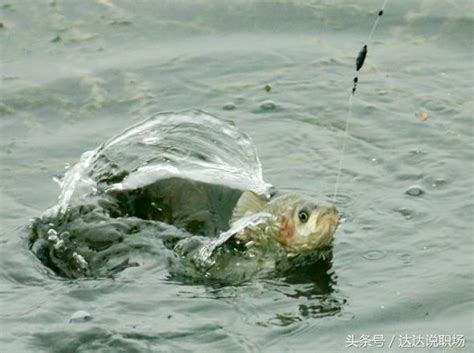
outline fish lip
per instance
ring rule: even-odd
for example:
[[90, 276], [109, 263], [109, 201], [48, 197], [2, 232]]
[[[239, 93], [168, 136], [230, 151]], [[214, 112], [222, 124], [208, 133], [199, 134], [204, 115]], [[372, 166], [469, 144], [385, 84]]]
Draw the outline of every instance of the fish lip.
[[339, 224], [339, 214], [337, 210], [334, 206], [330, 206], [332, 207], [328, 207], [321, 211], [322, 212], [318, 215], [318, 219], [329, 216], [334, 216], [338, 221]]
[[323, 226], [325, 225], [327, 226], [334, 227], [334, 230], [332, 231], [331, 238], [333, 238], [335, 232], [339, 227], [341, 223], [339, 214], [337, 210], [334, 206], [333, 206], [325, 208], [318, 216], [317, 223], [317, 225]]

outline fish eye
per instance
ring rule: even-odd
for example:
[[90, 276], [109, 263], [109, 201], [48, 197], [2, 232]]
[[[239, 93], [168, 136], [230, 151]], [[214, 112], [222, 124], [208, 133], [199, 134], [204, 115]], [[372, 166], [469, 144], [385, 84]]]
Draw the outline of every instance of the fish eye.
[[299, 219], [302, 223], [306, 223], [308, 221], [309, 217], [309, 215], [307, 211], [303, 210], [301, 211], [300, 211], [298, 215]]

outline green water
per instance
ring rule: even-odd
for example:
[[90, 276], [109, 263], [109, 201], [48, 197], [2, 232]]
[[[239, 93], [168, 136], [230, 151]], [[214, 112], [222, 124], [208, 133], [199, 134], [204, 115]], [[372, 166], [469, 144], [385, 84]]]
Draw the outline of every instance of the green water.
[[[276, 352], [411, 351], [401, 346], [401, 335], [464, 335], [466, 348], [420, 348], [416, 351], [469, 351], [473, 349], [473, 171], [473, 6], [471, 1], [389, 1], [361, 72], [346, 149], [337, 204], [345, 219], [335, 238], [329, 286], [321, 291], [321, 283], [303, 281], [296, 273], [286, 279], [255, 280], [244, 285], [219, 288], [172, 281], [158, 257], [155, 264], [127, 269], [113, 279], [70, 281], [53, 275], [26, 247], [28, 221], [56, 203], [59, 189], [52, 179], [64, 175], [65, 166], [75, 164], [80, 155], [155, 112], [199, 109], [235, 122], [239, 129], [252, 137], [263, 165], [264, 179], [283, 191], [297, 191], [328, 202], [333, 193], [354, 66], [354, 58], [367, 38], [381, 1], [303, 1], [285, 2], [103, 1], [1, 1], [0, 6], [1, 65], [0, 208], [1, 236], [0, 346], [4, 352]], [[363, 335], [384, 335], [385, 347], [346, 348], [348, 334], [358, 339]], [[92, 321], [69, 323], [71, 316], [80, 309], [91, 313]], [[415, 197], [405, 192], [415, 185], [425, 192]], [[420, 121], [420, 113], [428, 113], [428, 121]]]

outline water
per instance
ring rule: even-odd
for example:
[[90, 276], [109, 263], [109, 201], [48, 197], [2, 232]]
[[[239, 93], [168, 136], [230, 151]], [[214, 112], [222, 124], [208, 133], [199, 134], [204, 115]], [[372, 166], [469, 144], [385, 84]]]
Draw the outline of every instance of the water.
[[[399, 335], [454, 334], [465, 335], [467, 351], [472, 350], [473, 315], [472, 236], [473, 225], [472, 102], [472, 4], [468, 1], [428, 1], [390, 2], [374, 36], [358, 85], [337, 202], [345, 222], [336, 234], [331, 269], [313, 269], [314, 281], [304, 271], [280, 278], [251, 281], [245, 285], [218, 287], [172, 280], [159, 257], [145, 266], [128, 268], [113, 279], [66, 280], [49, 271], [27, 248], [25, 225], [55, 203], [60, 191], [51, 178], [63, 176], [66, 165], [73, 165], [83, 152], [93, 149], [125, 128], [157, 112], [199, 108], [234, 123], [254, 140], [262, 164], [264, 179], [282, 191], [296, 191], [331, 202], [353, 72], [354, 59], [370, 31], [380, 1], [334, 2], [180, 2], [135, 4], [112, 0], [84, 3], [52, 1], [1, 2], [2, 41], [1, 162], [1, 344], [4, 351], [154, 351], [339, 352], [345, 350], [347, 335], [384, 334], [385, 348], [350, 348], [354, 351], [403, 351]], [[70, 320], [79, 310], [91, 314], [89, 320]], [[428, 120], [420, 121], [421, 113], [428, 113]], [[391, 350], [386, 347], [395, 335]]]

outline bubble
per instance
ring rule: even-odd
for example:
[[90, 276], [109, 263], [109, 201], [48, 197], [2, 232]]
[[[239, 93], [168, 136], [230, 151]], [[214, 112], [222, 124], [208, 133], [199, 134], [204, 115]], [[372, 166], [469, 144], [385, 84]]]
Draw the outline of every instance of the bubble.
[[222, 108], [222, 109], [227, 110], [229, 111], [234, 110], [236, 109], [236, 105], [230, 102], [229, 102], [225, 104], [224, 104]]
[[276, 103], [271, 100], [265, 100], [267, 101], [263, 101], [260, 105], [260, 108], [263, 110], [272, 110], [276, 109], [277, 106]]
[[79, 323], [86, 322], [92, 320], [92, 315], [89, 313], [85, 311], [79, 310], [81, 311], [76, 311], [71, 317], [69, 321], [71, 323]]
[[414, 185], [413, 185], [406, 190], [405, 194], [416, 197], [423, 195], [426, 192], [420, 187], [422, 186]]
[[363, 254], [362, 253], [362, 257], [368, 260], [378, 260], [383, 258], [387, 255], [386, 254], [384, 251], [378, 250], [372, 250], [368, 251]]

